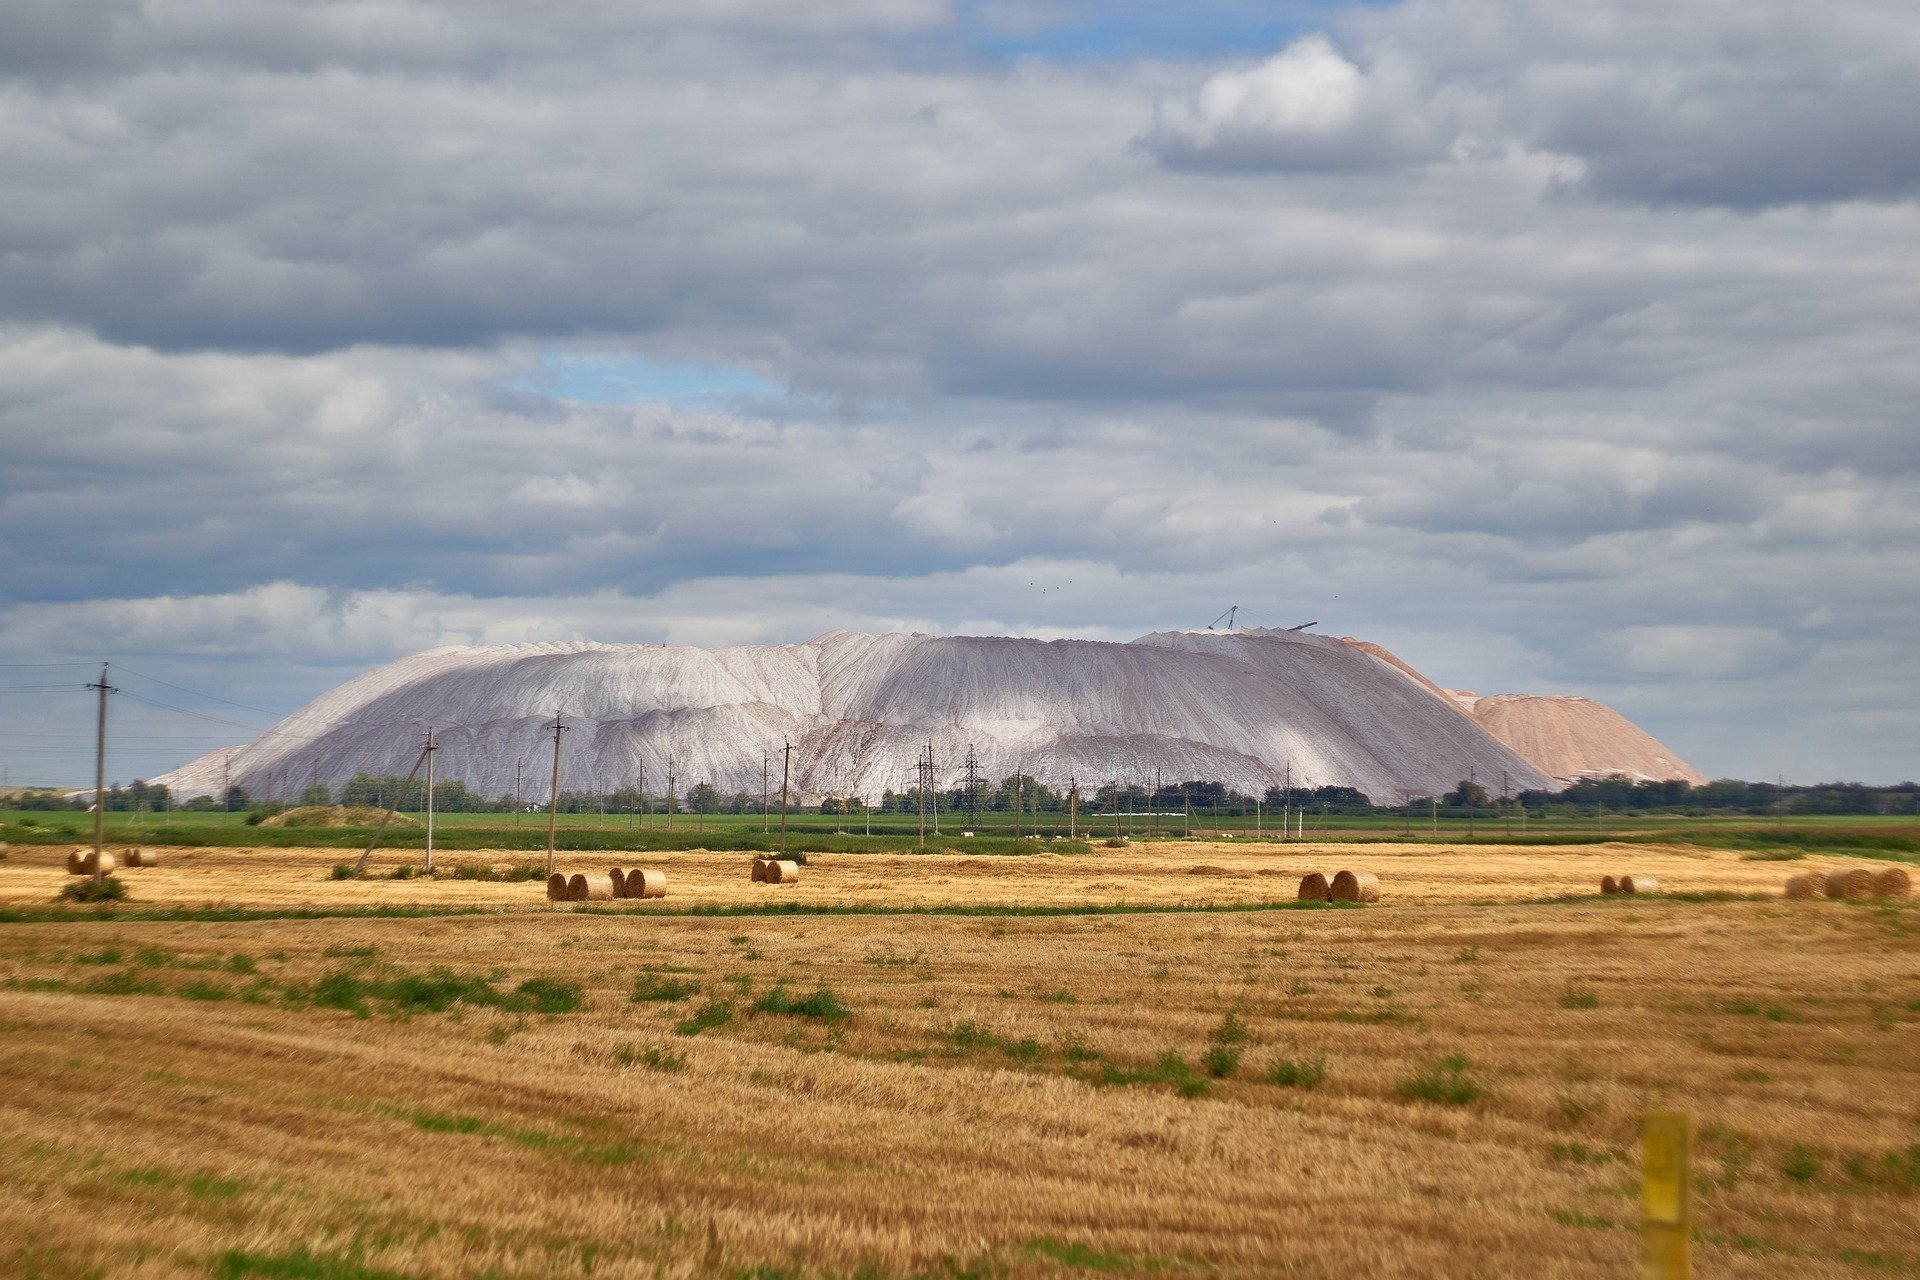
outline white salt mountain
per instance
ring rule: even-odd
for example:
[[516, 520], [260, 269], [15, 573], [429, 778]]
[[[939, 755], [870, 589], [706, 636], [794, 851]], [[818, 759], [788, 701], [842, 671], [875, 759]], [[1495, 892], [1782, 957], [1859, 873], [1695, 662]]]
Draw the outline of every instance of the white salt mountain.
[[1129, 643], [831, 632], [805, 644], [708, 649], [630, 644], [567, 643], [437, 648], [375, 669], [327, 693], [220, 762], [208, 756], [159, 779], [184, 796], [215, 791], [229, 778], [254, 796], [291, 797], [315, 779], [336, 788], [357, 773], [403, 774], [412, 766], [428, 726], [435, 729], [437, 778], [458, 779], [489, 799], [513, 795], [519, 763], [523, 800], [545, 802], [556, 712], [563, 722], [561, 788], [602, 793], [643, 783], [653, 796], [665, 793], [670, 764], [679, 793], [698, 782], [759, 795], [766, 752], [777, 792], [782, 740], [793, 743], [793, 789], [803, 799], [910, 789], [918, 752], [931, 741], [942, 788], [955, 786], [970, 745], [987, 779], [1023, 772], [1053, 787], [1123, 783], [1209, 779], [1255, 795], [1291, 776], [1294, 786], [1351, 785], [1384, 805], [1448, 790], [1471, 773], [1491, 787], [1552, 788], [1555, 780], [1492, 735], [1430, 683], [1378, 648], [1293, 631], [1160, 632]]

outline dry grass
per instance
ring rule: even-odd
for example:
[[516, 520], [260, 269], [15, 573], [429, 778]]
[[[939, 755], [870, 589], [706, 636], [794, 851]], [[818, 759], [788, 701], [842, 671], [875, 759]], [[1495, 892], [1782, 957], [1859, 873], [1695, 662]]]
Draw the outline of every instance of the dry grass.
[[[337, 853], [177, 851], [137, 881], [139, 898], [197, 904], [513, 903], [520, 911], [476, 917], [223, 922], [94, 921], [0, 926], [0, 1180], [0, 1274], [666, 1276], [1619, 1276], [1636, 1265], [1634, 1126], [1646, 1106], [1684, 1106], [1698, 1113], [1702, 1275], [1830, 1277], [1920, 1272], [1912, 1225], [1920, 1175], [1920, 907], [1907, 903], [1524, 900], [1590, 890], [1615, 850], [1397, 854], [1370, 847], [1385, 902], [1363, 910], [1131, 916], [690, 918], [576, 913], [533, 883], [325, 880]], [[1225, 876], [1192, 876], [1193, 846], [1064, 859], [814, 857], [790, 896], [818, 901], [1177, 902], [1289, 898], [1306, 859], [1205, 848]], [[1780, 891], [1779, 873], [1714, 854], [1632, 850], [1673, 891]], [[673, 900], [756, 901], [742, 855], [649, 855], [674, 875]], [[43, 902], [64, 878], [54, 851], [0, 867], [5, 897]]]
[[[1572, 847], [1327, 845], [1261, 846], [1194, 842], [1148, 843], [1078, 856], [1046, 854], [1018, 857], [812, 853], [800, 881], [780, 893], [780, 902], [880, 906], [1219, 904], [1293, 900], [1302, 876], [1330, 865], [1358, 865], [1379, 875], [1385, 905], [1524, 900], [1594, 894], [1602, 868], [1627, 864], [1658, 879], [1666, 893], [1719, 892], [1781, 894], [1785, 880], [1776, 864], [1746, 861], [1735, 851], [1679, 846], [1614, 844]], [[161, 848], [161, 866], [138, 877], [136, 898], [146, 904], [345, 908], [387, 905], [520, 908], [544, 902], [543, 883], [453, 879], [451, 868], [460, 863], [492, 864], [514, 856], [492, 850], [442, 854], [442, 877], [396, 882], [383, 878], [395, 866], [419, 864], [419, 853], [375, 852], [367, 879], [330, 881], [330, 868], [353, 858], [336, 849]], [[666, 872], [673, 889], [668, 905], [764, 903], [774, 900], [753, 885], [748, 853], [648, 852], [646, 864]], [[0, 906], [45, 903], [61, 888], [60, 852], [25, 846], [0, 871]], [[604, 872], [613, 860], [592, 853], [559, 856], [562, 872]], [[1878, 869], [1864, 859], [1809, 859], [1795, 870]]]

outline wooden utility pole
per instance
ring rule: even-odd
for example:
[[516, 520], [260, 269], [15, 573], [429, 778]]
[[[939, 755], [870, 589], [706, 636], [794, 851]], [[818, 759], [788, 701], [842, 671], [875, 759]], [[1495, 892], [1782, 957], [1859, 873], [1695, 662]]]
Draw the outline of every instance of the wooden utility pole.
[[427, 757], [427, 751], [423, 748], [416, 759], [400, 789], [384, 812], [381, 821], [355, 867], [355, 875], [363, 873], [371, 853], [378, 844], [385, 830]]
[[516, 759], [516, 783], [514, 793], [515, 825], [519, 824], [521, 819], [522, 801], [523, 759]]
[[669, 760], [668, 783], [666, 798], [666, 829], [671, 832], [673, 825], [673, 819], [675, 807], [676, 775], [677, 761], [671, 756]]
[[96, 757], [96, 796], [93, 819], [93, 841], [94, 859], [93, 878], [96, 884], [103, 883], [105, 876], [103, 865], [104, 831], [104, 765], [108, 694], [114, 691], [108, 684], [108, 664], [103, 662], [98, 683], [90, 687], [98, 690]]
[[783, 860], [786, 853], [787, 827], [787, 818], [789, 799], [790, 762], [792, 747], [790, 742], [783, 740], [782, 807], [780, 829], [780, 850]]
[[1077, 806], [1078, 796], [1076, 776], [1070, 776], [1070, 784], [1068, 804], [1069, 808], [1070, 831], [1069, 835], [1070, 839], [1078, 839], [1077, 816]]
[[1112, 791], [1112, 801], [1114, 810], [1115, 828], [1115, 839], [1121, 838], [1120, 797], [1118, 782], [1116, 777], [1111, 783]]
[[547, 838], [547, 872], [550, 877], [554, 873], [555, 853], [555, 842], [560, 771], [561, 737], [566, 728], [563, 723], [561, 713], [557, 708], [555, 721], [550, 727], [553, 734], [553, 758]]
[[434, 831], [435, 799], [434, 794], [435, 770], [433, 757], [436, 751], [433, 727], [427, 729], [425, 749], [426, 759], [425, 829], [425, 872], [432, 876], [434, 869]]
[[769, 778], [770, 770], [770, 753], [763, 747], [763, 835], [769, 831], [770, 782]]

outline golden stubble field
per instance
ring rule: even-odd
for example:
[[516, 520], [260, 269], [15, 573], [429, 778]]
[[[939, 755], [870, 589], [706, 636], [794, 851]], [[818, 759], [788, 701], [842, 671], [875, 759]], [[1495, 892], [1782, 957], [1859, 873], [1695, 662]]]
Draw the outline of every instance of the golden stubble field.
[[[339, 851], [188, 854], [127, 878], [140, 900], [268, 905], [501, 905], [498, 914], [395, 919], [62, 922], [0, 926], [0, 1274], [135, 1276], [1622, 1276], [1636, 1273], [1637, 1121], [1647, 1106], [1682, 1106], [1699, 1116], [1700, 1275], [1801, 1277], [1920, 1274], [1920, 911], [1912, 904], [1527, 900], [1589, 887], [1603, 870], [1650, 870], [1674, 889], [1777, 890], [1789, 866], [1672, 850], [1300, 850], [1252, 855], [1226, 844], [1046, 859], [817, 857], [793, 890], [749, 885], [742, 855], [666, 855], [676, 903], [762, 900], [955, 903], [1190, 902], [1291, 898], [1295, 869], [1375, 868], [1388, 898], [1372, 909], [1085, 915], [694, 917], [549, 909], [536, 883], [324, 881]], [[49, 854], [0, 863], [4, 901], [44, 901], [57, 886]]]

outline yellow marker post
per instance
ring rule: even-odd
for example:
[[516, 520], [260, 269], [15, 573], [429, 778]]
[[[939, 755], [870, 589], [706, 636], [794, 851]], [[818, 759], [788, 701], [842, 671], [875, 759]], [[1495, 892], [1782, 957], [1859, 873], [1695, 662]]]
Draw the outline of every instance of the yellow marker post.
[[1648, 1280], [1687, 1280], [1691, 1275], [1691, 1155], [1694, 1117], [1682, 1112], [1656, 1111], [1647, 1113], [1643, 1125], [1643, 1258]]

